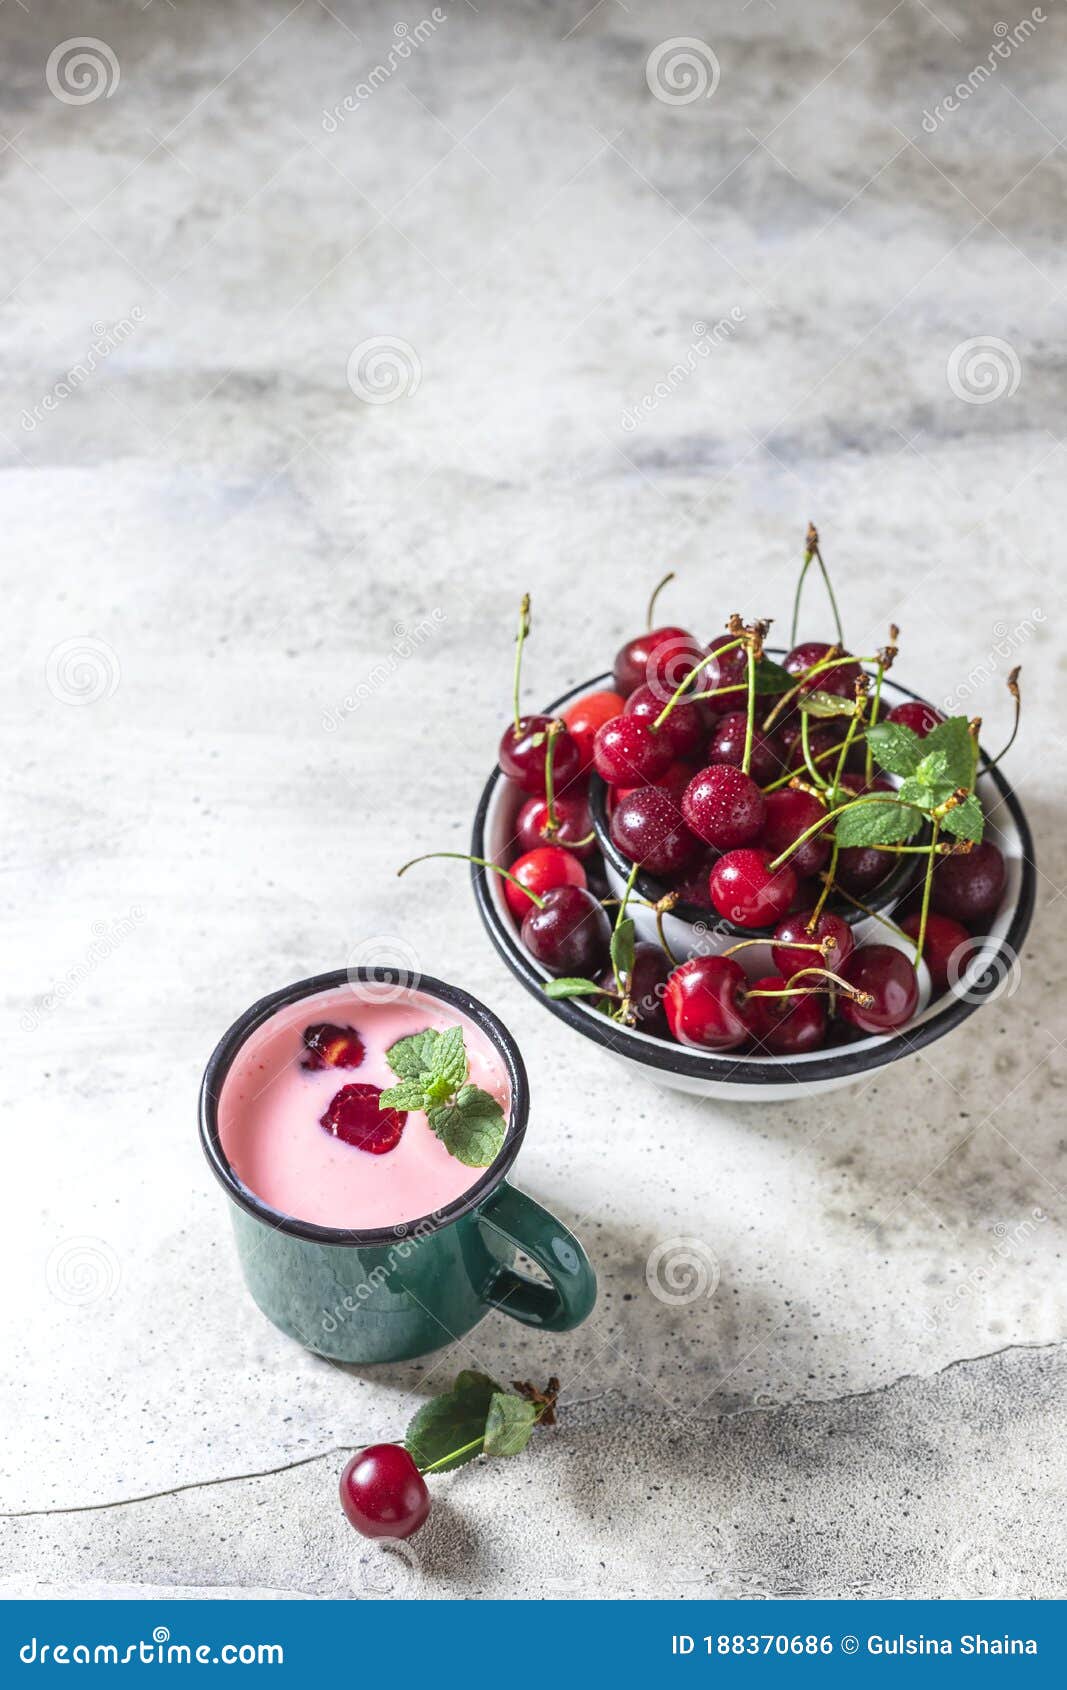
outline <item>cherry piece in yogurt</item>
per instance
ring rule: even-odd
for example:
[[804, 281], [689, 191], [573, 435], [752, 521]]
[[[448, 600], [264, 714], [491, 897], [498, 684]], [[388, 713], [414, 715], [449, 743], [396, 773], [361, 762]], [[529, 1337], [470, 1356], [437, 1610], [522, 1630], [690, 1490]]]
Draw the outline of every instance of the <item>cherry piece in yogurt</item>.
[[353, 1027], [322, 1023], [306, 1026], [303, 1036], [306, 1053], [300, 1065], [306, 1069], [317, 1070], [328, 1068], [352, 1069], [361, 1065], [366, 1053], [361, 1037]]
[[407, 1112], [395, 1109], [380, 1109], [379, 1104], [382, 1089], [371, 1084], [349, 1084], [339, 1089], [320, 1120], [320, 1125], [335, 1138], [374, 1155], [381, 1155], [393, 1150], [400, 1141], [407, 1118]]

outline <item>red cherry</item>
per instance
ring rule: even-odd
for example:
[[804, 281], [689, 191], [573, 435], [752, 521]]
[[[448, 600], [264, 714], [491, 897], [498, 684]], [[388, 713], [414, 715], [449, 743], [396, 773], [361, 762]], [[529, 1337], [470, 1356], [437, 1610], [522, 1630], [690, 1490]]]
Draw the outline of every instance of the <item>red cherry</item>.
[[[666, 739], [675, 758], [685, 757], [702, 746], [708, 732], [708, 719], [701, 704], [689, 701], [683, 697], [675, 705], [656, 733]], [[635, 689], [626, 701], [624, 714], [644, 721], [651, 726], [657, 719], [665, 707], [665, 703], [651, 686], [644, 684]]]
[[[743, 761], [747, 730], [747, 713], [744, 709], [729, 712], [720, 718], [710, 737], [707, 748], [708, 762], [712, 764], [729, 764], [740, 768]], [[786, 770], [784, 750], [776, 734], [763, 734], [757, 729], [753, 735], [750, 769], [751, 776], [758, 785], [764, 786]]]
[[670, 877], [671, 888], [677, 892], [680, 899], [710, 911], [714, 909], [711, 897], [709, 883], [710, 871], [718, 857], [716, 851], [705, 848], [702, 855], [681, 874]]
[[838, 1000], [838, 1012], [848, 1023], [869, 1033], [880, 1033], [898, 1029], [911, 1019], [917, 1007], [919, 994], [916, 972], [909, 958], [895, 947], [882, 944], [868, 944], [857, 949], [841, 968], [835, 970], [851, 985], [871, 995], [875, 1002], [865, 1007], [843, 993]]
[[[844, 738], [845, 729], [826, 722], [809, 727], [808, 745], [809, 753], [816, 768], [828, 779], [833, 774]], [[800, 719], [786, 723], [778, 729], [778, 736], [783, 749], [785, 767], [794, 772], [803, 772], [807, 766], [804, 756]]]
[[[827, 1025], [826, 998], [813, 992], [802, 992], [795, 995], [779, 997], [749, 996], [749, 1006], [753, 1023], [752, 1036], [762, 1050], [770, 1054], [783, 1056], [796, 1055], [821, 1047], [826, 1037]], [[789, 983], [779, 974], [759, 978], [751, 988], [751, 993], [786, 991]]]
[[935, 726], [945, 720], [943, 714], [931, 705], [920, 700], [908, 700], [896, 705], [887, 712], [885, 719], [889, 721], [907, 726], [920, 738], [925, 738]]
[[[745, 647], [735, 643], [736, 637], [725, 632], [709, 642], [702, 656], [720, 651], [724, 645], [732, 648], [714, 662], [707, 665], [697, 678], [696, 684], [700, 691], [708, 692], [727, 687], [742, 685], [747, 681], [747, 657]], [[740, 699], [740, 694], [727, 693], [723, 701], [724, 707], [728, 709]]]
[[355, 1454], [346, 1465], [341, 1475], [339, 1489], [342, 1508], [351, 1525], [364, 1535], [373, 1538], [407, 1538], [417, 1532], [427, 1519], [431, 1504], [429, 1490], [410, 1453], [400, 1445], [385, 1443], [371, 1446]]
[[407, 1118], [406, 1111], [378, 1107], [382, 1089], [371, 1084], [351, 1084], [343, 1087], [336, 1093], [320, 1120], [320, 1125], [336, 1139], [374, 1155], [381, 1155], [393, 1150], [400, 1141]]
[[687, 825], [700, 838], [722, 851], [752, 842], [762, 830], [765, 814], [765, 799], [756, 783], [739, 769], [727, 764], [712, 764], [695, 774], [682, 796], [682, 809]]
[[633, 787], [653, 783], [667, 770], [674, 757], [669, 742], [658, 733], [653, 733], [646, 722], [633, 717], [620, 716], [599, 728], [594, 741], [594, 761], [597, 772], [611, 786]]
[[834, 876], [844, 890], [856, 896], [862, 897], [884, 880], [894, 867], [897, 859], [893, 854], [874, 847], [842, 847], [839, 852]]
[[303, 1037], [306, 1053], [300, 1065], [305, 1069], [318, 1070], [328, 1067], [350, 1069], [358, 1067], [364, 1061], [365, 1049], [359, 1034], [350, 1025], [342, 1026], [324, 1023], [306, 1026]]
[[[824, 908], [812, 932], [807, 929], [814, 910], [810, 907], [800, 911], [788, 913], [775, 928], [772, 956], [775, 966], [787, 978], [804, 968], [820, 965], [839, 973], [841, 964], [851, 955], [855, 947], [852, 929], [842, 917]], [[816, 943], [833, 936], [836, 945], [825, 961], [814, 951], [800, 948], [803, 944]]]
[[617, 654], [614, 666], [615, 690], [627, 698], [639, 685], [646, 684], [661, 693], [664, 705], [686, 675], [699, 661], [703, 654], [693, 635], [676, 626], [666, 626], [638, 636], [625, 644]]
[[[536, 848], [522, 855], [510, 866], [509, 873], [529, 891], [541, 897], [553, 888], [565, 885], [586, 887], [587, 879], [584, 869], [573, 853], [556, 844]], [[505, 898], [513, 914], [521, 922], [534, 905], [533, 900], [509, 880], [504, 878], [503, 885]]]
[[747, 999], [747, 981], [743, 970], [734, 959], [715, 955], [692, 958], [674, 969], [667, 980], [664, 997], [664, 1007], [672, 1036], [681, 1044], [719, 1051], [735, 1049], [751, 1034], [753, 1018]]
[[612, 840], [623, 854], [633, 862], [637, 862], [651, 874], [660, 877], [679, 872], [696, 856], [701, 844], [684, 824], [678, 799], [661, 787], [651, 786], [636, 789], [618, 800], [612, 815], [610, 827]]
[[751, 847], [728, 852], [717, 861], [711, 871], [709, 882], [712, 901], [719, 914], [737, 926], [748, 928], [769, 926], [780, 920], [788, 909], [796, 889], [796, 876], [788, 863], [776, 871], [770, 869], [771, 854]]
[[[863, 673], [861, 667], [855, 660], [839, 662], [804, 681], [800, 691], [805, 694], [817, 690], [850, 699], [855, 695], [855, 683]], [[830, 654], [832, 647], [825, 642], [809, 641], [796, 646], [784, 659], [784, 668], [797, 679]], [[852, 655], [843, 651], [837, 654], [842, 659], [849, 659]]]
[[[498, 750], [498, 760], [501, 770], [528, 792], [540, 795], [545, 792], [545, 769], [548, 746], [548, 731], [554, 718], [542, 715], [520, 717], [518, 730], [513, 722], [505, 729]], [[581, 760], [578, 747], [565, 728], [556, 736], [553, 757], [554, 784], [557, 791], [565, 789], [580, 773]]]
[[[939, 992], [944, 990], [951, 979], [954, 983], [960, 979], [975, 948], [974, 941], [966, 929], [958, 921], [930, 911], [927, 920], [922, 957], [929, 971], [934, 989]], [[905, 917], [900, 923], [902, 930], [912, 938], [917, 940], [921, 922], [921, 913], [917, 912]]]
[[607, 722], [622, 713], [626, 701], [619, 692], [603, 690], [585, 696], [565, 711], [563, 717], [568, 730], [578, 747], [582, 770], [589, 770], [593, 764], [593, 744], [597, 730]]
[[[784, 851], [809, 828], [819, 823], [827, 814], [825, 806], [819, 799], [806, 792], [789, 787], [765, 795], [765, 821], [760, 837], [761, 844], [774, 858]], [[806, 876], [814, 875], [825, 866], [831, 851], [831, 840], [827, 832], [814, 834], [788, 858], [789, 865], [797, 875]]]
[[546, 845], [559, 844], [583, 861], [596, 850], [595, 840], [588, 838], [593, 830], [586, 792], [576, 784], [569, 790], [554, 796], [554, 809], [557, 831], [551, 838], [548, 833], [548, 798], [533, 796], [527, 799], [520, 810], [515, 825], [516, 839], [522, 851], [527, 852]]
[[967, 854], [944, 856], [933, 871], [932, 904], [937, 912], [968, 925], [974, 926], [986, 921], [996, 913], [1003, 896], [1006, 879], [1006, 867], [1002, 853], [993, 843], [981, 842]]
[[555, 975], [576, 975], [594, 979], [607, 962], [611, 927], [604, 909], [589, 891], [573, 884], [554, 887], [544, 895], [543, 907], [532, 906], [523, 920], [520, 935], [523, 944], [542, 965]]

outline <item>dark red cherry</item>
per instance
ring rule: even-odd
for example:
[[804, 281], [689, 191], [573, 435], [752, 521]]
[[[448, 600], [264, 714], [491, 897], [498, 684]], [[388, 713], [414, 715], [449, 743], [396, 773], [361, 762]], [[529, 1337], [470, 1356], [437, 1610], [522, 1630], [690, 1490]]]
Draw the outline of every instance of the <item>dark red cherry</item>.
[[749, 843], [759, 835], [765, 818], [765, 800], [757, 784], [740, 770], [729, 764], [712, 764], [697, 773], [682, 794], [682, 812], [687, 825], [699, 838], [721, 850], [727, 850]]
[[[837, 663], [806, 680], [801, 687], [802, 694], [817, 690], [850, 699], [855, 695], [855, 683], [862, 674], [861, 666], [853, 660]], [[789, 673], [798, 679], [816, 664], [829, 656], [832, 648], [827, 642], [809, 641], [794, 647], [784, 660], [784, 666]], [[839, 655], [842, 659], [851, 659], [851, 654], [842, 651]]]
[[587, 889], [564, 884], [545, 893], [542, 907], [533, 906], [523, 919], [520, 935], [523, 944], [542, 965], [555, 975], [575, 975], [591, 978], [596, 977], [607, 961], [611, 927], [604, 909]]
[[[966, 929], [957, 921], [932, 911], [928, 913], [922, 957], [929, 971], [934, 991], [944, 991], [950, 981], [954, 984], [959, 981], [975, 948], [974, 941]], [[921, 913], [912, 913], [899, 922], [902, 930], [912, 938], [917, 940], [921, 922]]]
[[835, 970], [851, 985], [873, 997], [873, 1003], [866, 1007], [844, 994], [838, 998], [838, 1012], [848, 1023], [868, 1033], [880, 1033], [898, 1029], [911, 1019], [917, 1007], [919, 994], [916, 972], [909, 957], [895, 947], [882, 944], [867, 944], [854, 951], [841, 968]]
[[893, 854], [873, 847], [845, 847], [840, 849], [834, 877], [844, 890], [861, 898], [882, 882], [891, 871], [898, 860]]
[[408, 1538], [426, 1522], [431, 1506], [429, 1490], [410, 1453], [402, 1446], [395, 1444], [379, 1444], [365, 1448], [352, 1457], [341, 1474], [339, 1490], [342, 1508], [351, 1525], [364, 1535], [373, 1538]]
[[593, 762], [593, 744], [597, 730], [607, 721], [622, 713], [626, 701], [620, 693], [602, 690], [587, 695], [565, 711], [564, 718], [568, 731], [578, 747], [582, 770], [591, 769]]
[[[766, 815], [759, 842], [774, 858], [785, 850], [809, 828], [817, 825], [827, 814], [825, 805], [810, 793], [789, 787], [765, 795]], [[825, 865], [832, 849], [830, 830], [823, 830], [804, 842], [787, 860], [796, 875], [807, 876], [817, 874]]]
[[781, 920], [790, 906], [796, 887], [796, 877], [789, 863], [772, 872], [770, 854], [763, 849], [743, 848], [728, 852], [717, 861], [711, 871], [709, 882], [712, 901], [719, 914], [737, 926], [747, 928], [771, 926]]
[[[809, 907], [803, 910], [788, 913], [775, 928], [772, 956], [776, 968], [788, 978], [803, 968], [821, 966], [836, 972], [854, 950], [854, 938], [851, 926], [840, 916], [824, 908], [812, 932], [807, 929], [814, 909]], [[836, 944], [825, 960], [813, 951], [799, 948], [805, 944], [817, 943], [831, 936]]]
[[[709, 720], [702, 704], [688, 701], [683, 697], [674, 706], [656, 733], [667, 740], [674, 758], [685, 757], [701, 748], [707, 735]], [[656, 691], [644, 684], [636, 688], [626, 701], [624, 715], [636, 717], [651, 726], [665, 708], [665, 704]]]
[[324, 1023], [307, 1026], [303, 1034], [305, 1054], [300, 1065], [305, 1069], [318, 1070], [328, 1067], [350, 1069], [358, 1067], [364, 1060], [365, 1048], [359, 1034], [349, 1025], [341, 1026]]
[[[711, 733], [707, 748], [708, 761], [712, 764], [729, 764], [740, 768], [743, 760], [747, 728], [747, 711], [733, 710], [722, 716]], [[764, 786], [786, 771], [784, 751], [775, 733], [763, 734], [757, 729], [753, 735], [749, 773], [758, 785]]]
[[846, 791], [858, 796], [878, 791], [891, 791], [895, 790], [890, 780], [880, 773], [874, 773], [870, 782], [866, 781], [864, 773], [857, 771], [846, 771], [842, 776], [839, 784]]
[[[671, 964], [665, 953], [658, 944], [643, 941], [636, 944], [630, 982], [630, 1006], [635, 1025], [640, 1031], [657, 1036], [666, 1037], [669, 1030], [663, 1001], [666, 983], [671, 971]], [[614, 970], [609, 966], [598, 978], [609, 989], [615, 990]]]
[[[750, 995], [749, 1008], [752, 1019], [752, 1037], [763, 1053], [783, 1056], [798, 1055], [821, 1047], [825, 1040], [827, 1028], [826, 997], [812, 992], [802, 992], [782, 997]], [[752, 994], [788, 991], [788, 982], [781, 975], [769, 975], [756, 980], [751, 988]]]
[[627, 698], [639, 685], [646, 684], [661, 695], [663, 704], [667, 702], [689, 671], [699, 662], [703, 653], [694, 636], [677, 626], [666, 626], [638, 636], [622, 647], [616, 656], [614, 668], [615, 690]]
[[407, 1119], [406, 1111], [378, 1107], [382, 1089], [371, 1084], [351, 1084], [343, 1087], [336, 1093], [320, 1120], [320, 1125], [333, 1137], [373, 1155], [381, 1155], [393, 1150], [400, 1141]]
[[[545, 769], [548, 745], [548, 731], [554, 718], [542, 715], [520, 717], [517, 731], [514, 723], [509, 724], [500, 741], [498, 759], [501, 770], [528, 792], [540, 795], [545, 792]], [[562, 792], [580, 773], [581, 761], [578, 746], [564, 728], [555, 739], [553, 766], [555, 790]]]
[[[735, 644], [735, 636], [724, 633], [708, 643], [703, 655], [718, 652], [726, 645], [732, 648], [704, 668], [697, 677], [696, 688], [702, 692], [710, 692], [722, 688], [744, 685], [747, 681], [747, 659], [745, 646]], [[734, 708], [742, 697], [740, 693], [726, 692], [721, 705], [726, 710]]]
[[[809, 724], [809, 753], [816, 768], [828, 780], [835, 771], [845, 732], [841, 726], [826, 722], [815, 725]], [[802, 772], [807, 766], [804, 754], [799, 717], [796, 721], [788, 722], [777, 731], [783, 749], [784, 767], [793, 772]]]
[[584, 783], [575, 784], [570, 790], [557, 794], [554, 799], [554, 813], [557, 830], [551, 837], [548, 831], [548, 802], [545, 796], [533, 796], [527, 799], [520, 810], [515, 825], [516, 839], [522, 851], [527, 852], [549, 844], [561, 845], [581, 860], [588, 859], [596, 849], [595, 839], [591, 839], [592, 823]]
[[661, 734], [652, 732], [646, 721], [622, 715], [604, 724], [597, 732], [594, 743], [594, 761], [597, 772], [611, 786], [632, 787], [654, 783], [670, 766], [674, 756], [670, 744]]
[[[573, 853], [557, 845], [539, 846], [519, 857], [510, 867], [509, 873], [531, 893], [540, 896], [557, 887], [569, 885], [585, 888], [587, 877], [581, 864]], [[513, 914], [521, 922], [534, 905], [532, 899], [509, 879], [503, 879], [504, 896]]]
[[632, 790], [616, 804], [610, 823], [611, 837], [618, 848], [630, 861], [637, 862], [650, 874], [661, 877], [675, 874], [683, 870], [703, 847], [683, 821], [679, 800], [664, 788], [652, 786]]
[[747, 981], [743, 970], [734, 959], [716, 955], [692, 958], [673, 969], [667, 981], [664, 997], [664, 1008], [671, 1033], [679, 1043], [717, 1051], [727, 1051], [738, 1047], [751, 1035], [753, 1016], [747, 1000]]
[[1002, 853], [993, 843], [983, 842], [974, 846], [970, 853], [942, 857], [933, 873], [932, 906], [937, 912], [973, 928], [987, 921], [997, 912], [1003, 896], [1006, 880], [1006, 867]]
[[925, 738], [935, 726], [945, 720], [943, 714], [930, 704], [920, 700], [908, 700], [896, 705], [887, 712], [885, 719], [889, 721], [907, 726], [920, 738]]
[[702, 853], [682, 874], [671, 877], [669, 884], [682, 900], [709, 911], [715, 910], [711, 898], [709, 882], [711, 869], [720, 854], [702, 845]]

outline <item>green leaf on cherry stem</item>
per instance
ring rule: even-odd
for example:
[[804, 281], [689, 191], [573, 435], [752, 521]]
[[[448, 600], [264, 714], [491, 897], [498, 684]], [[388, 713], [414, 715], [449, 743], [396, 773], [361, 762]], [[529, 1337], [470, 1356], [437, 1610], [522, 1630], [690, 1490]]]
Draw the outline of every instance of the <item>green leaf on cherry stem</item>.
[[916, 733], [904, 724], [880, 720], [866, 730], [867, 743], [880, 767], [889, 773], [904, 777], [914, 774], [923, 756], [923, 742]]
[[507, 1456], [519, 1453], [525, 1448], [538, 1418], [537, 1407], [533, 1402], [513, 1394], [496, 1391], [491, 1400], [484, 1430], [484, 1453], [493, 1456]]
[[491, 1403], [500, 1388], [488, 1375], [472, 1371], [463, 1371], [456, 1379], [452, 1390], [431, 1399], [420, 1407], [408, 1426], [405, 1445], [419, 1468], [435, 1466], [437, 1471], [449, 1471], [473, 1459], [480, 1453]]
[[887, 794], [885, 800], [863, 801], [845, 810], [837, 819], [834, 837], [839, 847], [870, 847], [909, 842], [923, 827], [923, 816], [911, 807], [900, 802], [896, 797]]
[[984, 818], [980, 803], [975, 794], [971, 793], [965, 800], [945, 812], [940, 819], [941, 829], [956, 837], [976, 843], [982, 840], [984, 829]]
[[840, 696], [819, 690], [815, 690], [799, 698], [799, 707], [802, 713], [818, 718], [850, 717], [856, 714], [856, 702]]
[[783, 667], [766, 656], [761, 656], [755, 665], [755, 684], [757, 693], [767, 695], [788, 692], [796, 686], [798, 679]]
[[616, 924], [612, 934], [610, 944], [610, 955], [617, 981], [629, 976], [633, 970], [635, 955], [635, 925], [632, 918], [625, 917]]
[[544, 983], [543, 988], [546, 995], [552, 999], [567, 999], [586, 996], [601, 996], [605, 993], [603, 985], [595, 981], [581, 977], [561, 977]]

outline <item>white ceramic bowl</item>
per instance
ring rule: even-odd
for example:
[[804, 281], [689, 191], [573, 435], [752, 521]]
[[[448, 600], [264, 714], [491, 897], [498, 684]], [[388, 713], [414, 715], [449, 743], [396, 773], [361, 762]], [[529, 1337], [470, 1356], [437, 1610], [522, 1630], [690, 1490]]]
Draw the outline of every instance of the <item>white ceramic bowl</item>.
[[[874, 1071], [905, 1057], [946, 1034], [987, 1001], [1011, 987], [1032, 914], [1036, 881], [1032, 838], [1020, 804], [999, 769], [985, 769], [976, 786], [987, 817], [987, 836], [1004, 854], [1008, 876], [1001, 906], [955, 986], [931, 1003], [925, 967], [920, 970], [920, 1009], [905, 1029], [794, 1057], [715, 1053], [684, 1046], [616, 1024], [580, 1000], [553, 1000], [542, 990], [550, 975], [522, 946], [518, 926], [504, 899], [502, 877], [474, 865], [472, 879], [478, 910], [494, 944], [512, 972], [548, 1012], [664, 1087], [711, 1097], [767, 1102], [829, 1091], [863, 1081]], [[474, 821], [471, 853], [506, 866], [515, 853], [515, 819], [526, 795], [496, 769], [485, 786]], [[587, 694], [612, 686], [611, 674], [603, 674], [576, 687], [548, 707], [548, 714], [558, 714]], [[886, 678], [882, 698], [886, 708], [917, 695]], [[873, 923], [879, 942], [894, 943], [893, 937], [882, 925]], [[911, 942], [900, 936], [899, 945], [911, 954]], [[866, 921], [856, 931], [869, 938]]]

